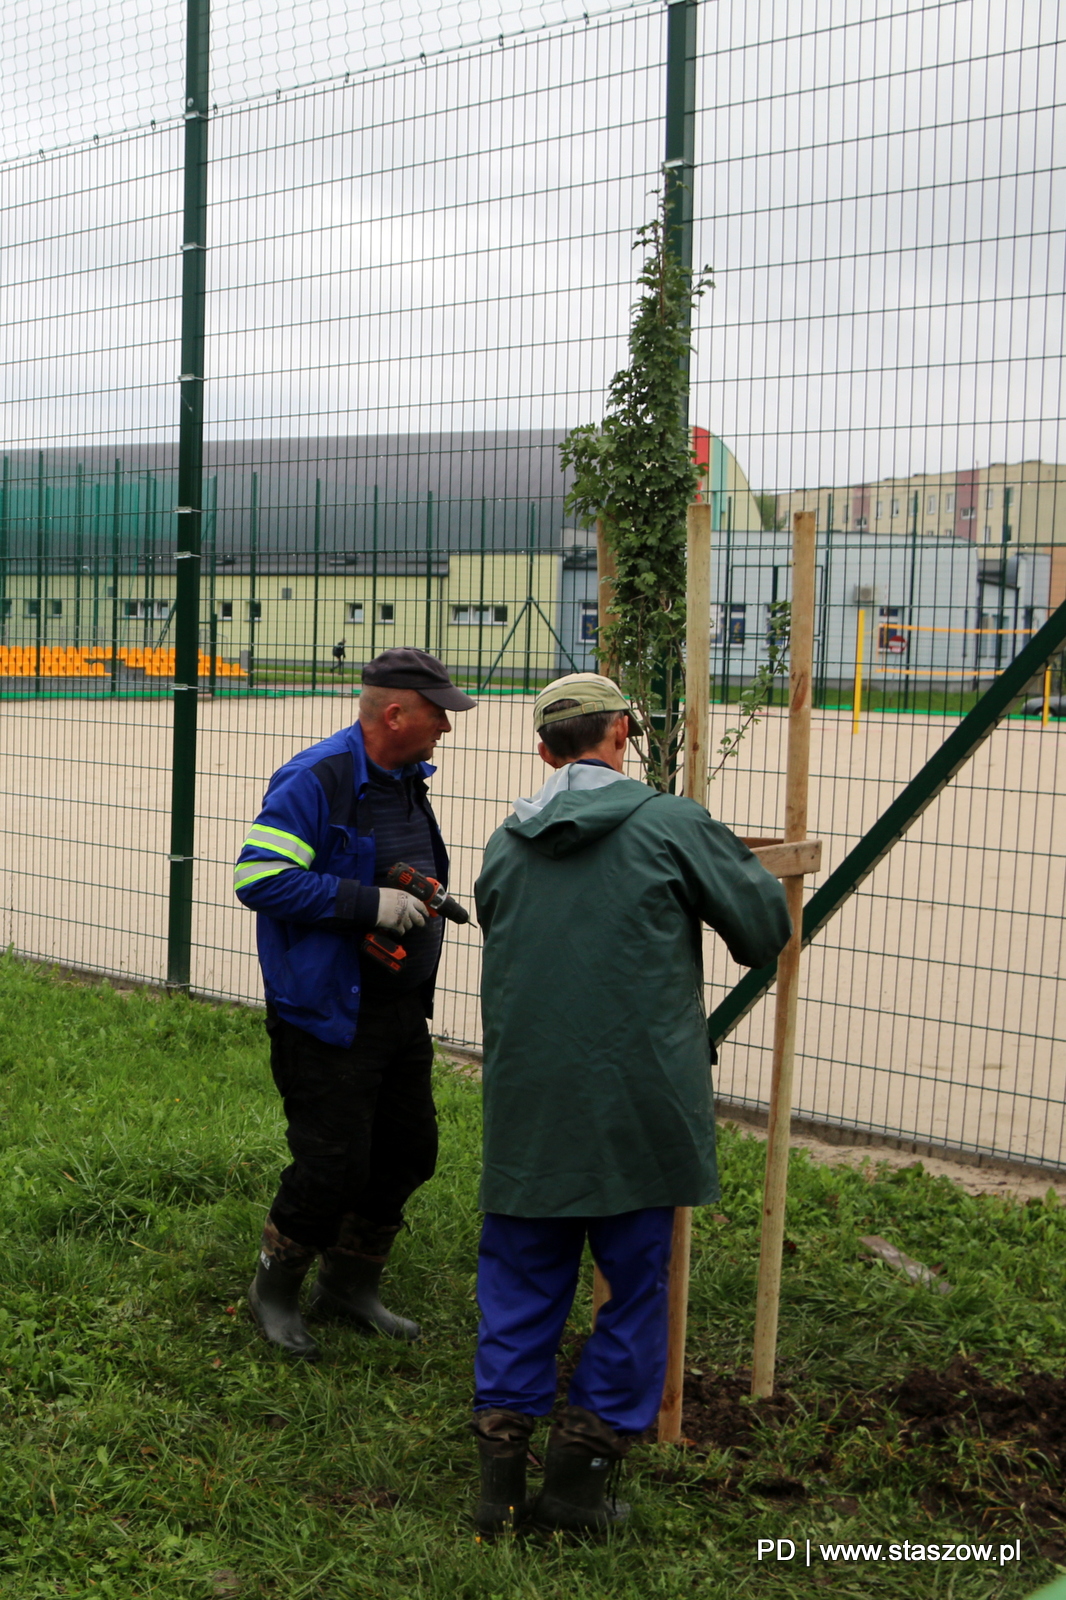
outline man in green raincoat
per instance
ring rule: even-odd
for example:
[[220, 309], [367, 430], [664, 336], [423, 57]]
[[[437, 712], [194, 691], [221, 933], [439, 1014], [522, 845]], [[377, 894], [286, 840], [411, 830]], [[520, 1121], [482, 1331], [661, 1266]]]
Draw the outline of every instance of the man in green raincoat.
[[474, 1520], [491, 1533], [526, 1515], [525, 1461], [534, 1422], [554, 1405], [556, 1348], [572, 1301], [585, 1238], [611, 1289], [571, 1382], [567, 1412], [550, 1435], [543, 1488], [531, 1510], [535, 1522], [547, 1527], [603, 1528], [622, 1513], [604, 1497], [609, 1470], [658, 1412], [665, 1377], [668, 1267], [674, 1207], [708, 1204], [718, 1198], [710, 1051], [703, 1000], [702, 923], [721, 935], [735, 960], [756, 968], [774, 959], [791, 934], [783, 889], [735, 836], [692, 799], [657, 792], [622, 772], [631, 718], [618, 686], [595, 674], [574, 674], [547, 686], [534, 705], [540, 755], [554, 773], [534, 797], [520, 800], [488, 844], [475, 895], [485, 940], [482, 996], [484, 1031], [484, 1164], [480, 1203], [485, 1214], [479, 1260], [480, 1321], [473, 1425], [481, 1455], [482, 1497]]

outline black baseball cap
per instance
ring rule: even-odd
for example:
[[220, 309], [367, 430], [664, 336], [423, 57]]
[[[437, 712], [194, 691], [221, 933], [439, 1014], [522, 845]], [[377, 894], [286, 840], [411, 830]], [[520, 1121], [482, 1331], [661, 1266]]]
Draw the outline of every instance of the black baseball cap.
[[362, 682], [365, 686], [415, 690], [433, 703], [447, 710], [466, 711], [476, 706], [478, 702], [460, 690], [452, 683], [447, 670], [439, 659], [412, 646], [385, 650], [362, 668]]

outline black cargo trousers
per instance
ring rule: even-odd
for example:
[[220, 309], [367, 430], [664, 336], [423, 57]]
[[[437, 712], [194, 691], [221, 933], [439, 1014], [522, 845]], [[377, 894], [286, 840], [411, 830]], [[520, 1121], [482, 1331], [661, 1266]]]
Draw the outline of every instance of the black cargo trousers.
[[335, 1245], [343, 1216], [354, 1214], [374, 1227], [395, 1228], [402, 1220], [403, 1208], [410, 1195], [435, 1173], [438, 1139], [431, 1081], [433, 1052], [422, 997], [416, 992], [385, 1000], [366, 1001], [361, 1008], [356, 1037], [351, 1047], [330, 1046], [285, 1020], [268, 1007], [267, 1027], [271, 1046], [271, 1070], [284, 1106], [292, 1162], [283, 1172], [270, 1214], [280, 1234], [321, 1251]]

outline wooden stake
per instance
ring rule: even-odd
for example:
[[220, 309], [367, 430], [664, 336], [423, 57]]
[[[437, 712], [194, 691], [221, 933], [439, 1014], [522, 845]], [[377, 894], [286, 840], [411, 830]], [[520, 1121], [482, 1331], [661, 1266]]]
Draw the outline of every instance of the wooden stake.
[[592, 1315], [591, 1320], [592, 1328], [595, 1328], [600, 1309], [611, 1297], [611, 1288], [609, 1282], [594, 1262], [592, 1297]]
[[[710, 505], [690, 504], [687, 517], [686, 660], [684, 766], [684, 794], [706, 805], [709, 743], [711, 544]], [[667, 1369], [658, 1423], [659, 1442], [678, 1443], [681, 1433], [692, 1227], [691, 1207], [677, 1207], [674, 1218], [668, 1296], [668, 1334]]]
[[[783, 878], [793, 930], [792, 937], [778, 959], [773, 1059], [756, 1314], [752, 1396], [765, 1397], [773, 1393], [784, 1233], [797, 1007], [802, 940], [803, 876]], [[787, 844], [806, 838], [815, 585], [815, 515], [800, 511], [793, 518], [794, 545], [790, 650], [790, 692], [784, 840]]]

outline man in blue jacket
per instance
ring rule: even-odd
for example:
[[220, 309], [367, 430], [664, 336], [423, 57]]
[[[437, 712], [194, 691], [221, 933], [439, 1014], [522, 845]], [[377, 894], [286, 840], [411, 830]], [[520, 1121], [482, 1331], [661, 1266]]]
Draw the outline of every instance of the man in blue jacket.
[[[266, 1220], [248, 1306], [266, 1339], [294, 1355], [315, 1360], [320, 1353], [300, 1314], [300, 1287], [317, 1255], [322, 1259], [309, 1301], [314, 1312], [399, 1338], [417, 1339], [419, 1326], [386, 1310], [379, 1299], [380, 1278], [410, 1194], [433, 1175], [438, 1145], [431, 1085], [432, 1047], [428, 1024], [443, 927], [416, 898], [386, 885], [387, 871], [401, 860], [446, 885], [449, 863], [425, 786], [436, 741], [451, 729], [447, 712], [468, 710], [477, 703], [453, 685], [443, 664], [423, 651], [404, 648], [385, 651], [363, 668], [358, 721], [297, 755], [275, 773], [235, 868], [235, 893], [258, 916], [257, 940], [266, 998], [272, 1074], [284, 1104], [291, 1158]], [[360, 944], [374, 927], [402, 940], [407, 955], [399, 974], [360, 953]]]

